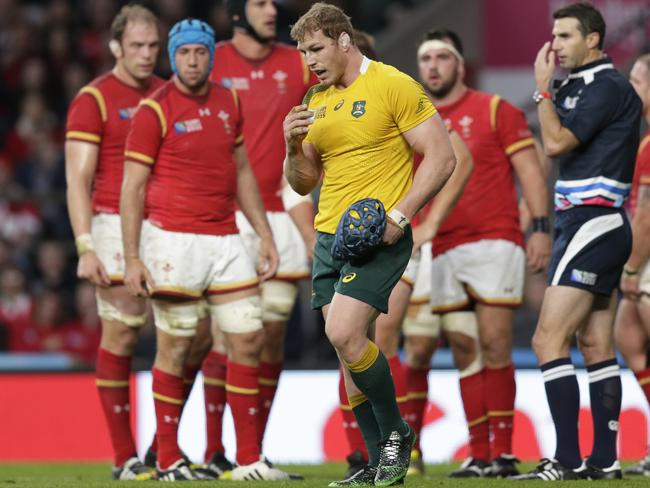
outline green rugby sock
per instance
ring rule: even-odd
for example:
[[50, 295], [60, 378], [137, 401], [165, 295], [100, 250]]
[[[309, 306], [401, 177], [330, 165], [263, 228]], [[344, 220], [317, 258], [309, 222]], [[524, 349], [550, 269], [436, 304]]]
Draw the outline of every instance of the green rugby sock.
[[368, 451], [368, 466], [378, 467], [380, 451], [378, 446], [381, 439], [381, 434], [372, 406], [365, 395], [359, 394], [349, 398], [350, 404]]

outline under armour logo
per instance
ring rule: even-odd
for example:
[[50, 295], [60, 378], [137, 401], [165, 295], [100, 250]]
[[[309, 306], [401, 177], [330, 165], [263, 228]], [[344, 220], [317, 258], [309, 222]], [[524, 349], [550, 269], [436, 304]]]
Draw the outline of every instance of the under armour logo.
[[199, 115], [202, 116], [210, 116], [211, 114], [211, 112], [209, 108], [200, 108], [198, 111]]
[[250, 75], [251, 79], [263, 79], [264, 77], [264, 71], [262, 70], [252, 70]]
[[254, 416], [258, 414], [258, 409], [254, 407], [252, 407], [248, 409], [248, 414], [252, 416]]
[[165, 423], [171, 423], [178, 424], [179, 422], [179, 418], [178, 416], [174, 417], [168, 415], [164, 415], [163, 419]]
[[123, 412], [129, 412], [130, 410], [130, 406], [128, 403], [124, 405], [113, 405], [113, 410], [115, 414], [119, 414]]

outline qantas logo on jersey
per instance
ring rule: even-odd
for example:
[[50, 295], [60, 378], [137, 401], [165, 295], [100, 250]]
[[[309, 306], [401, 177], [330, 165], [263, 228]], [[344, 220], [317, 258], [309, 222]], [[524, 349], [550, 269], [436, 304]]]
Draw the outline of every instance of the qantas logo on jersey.
[[225, 88], [230, 89], [232, 88], [236, 90], [250, 90], [250, 83], [248, 78], [242, 77], [233, 77], [231, 78], [222, 78], [221, 85]]
[[189, 133], [193, 132], [202, 131], [203, 127], [200, 119], [192, 119], [185, 121], [177, 122], [173, 125], [177, 133]]
[[277, 82], [277, 88], [279, 93], [286, 93], [287, 89], [286, 80], [288, 78], [288, 74], [282, 70], [278, 70], [272, 74], [272, 78]]
[[135, 113], [137, 109], [137, 105], [136, 107], [132, 107], [122, 108], [118, 109], [118, 114], [120, 119], [123, 120], [127, 120], [132, 118]]

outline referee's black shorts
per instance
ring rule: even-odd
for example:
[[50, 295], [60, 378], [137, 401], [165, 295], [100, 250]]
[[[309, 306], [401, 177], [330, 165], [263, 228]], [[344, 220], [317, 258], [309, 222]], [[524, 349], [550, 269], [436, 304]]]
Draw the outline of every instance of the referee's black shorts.
[[556, 212], [554, 245], [548, 275], [548, 283], [551, 287], [556, 285], [577, 287], [595, 294], [609, 296], [618, 286], [622, 270], [630, 254], [632, 246], [632, 232], [625, 210], [594, 206], [579, 206]]

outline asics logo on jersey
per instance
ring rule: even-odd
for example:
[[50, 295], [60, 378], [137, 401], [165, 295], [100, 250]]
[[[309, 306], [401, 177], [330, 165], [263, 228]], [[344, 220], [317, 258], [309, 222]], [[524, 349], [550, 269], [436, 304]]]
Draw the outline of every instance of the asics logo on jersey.
[[366, 111], [365, 106], [367, 101], [363, 100], [358, 100], [360, 101], [354, 101], [352, 106], [351, 115], [356, 118], [358, 118], [364, 115]]
[[348, 274], [343, 277], [342, 280], [343, 283], [348, 283], [352, 281], [356, 278], [357, 274], [353, 272], [353, 273]]
[[334, 110], [334, 111], [338, 111], [343, 105], [345, 101], [346, 100], [342, 99], [335, 105]]

